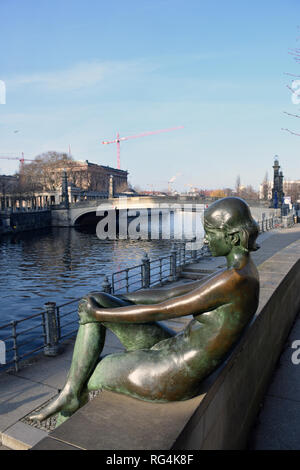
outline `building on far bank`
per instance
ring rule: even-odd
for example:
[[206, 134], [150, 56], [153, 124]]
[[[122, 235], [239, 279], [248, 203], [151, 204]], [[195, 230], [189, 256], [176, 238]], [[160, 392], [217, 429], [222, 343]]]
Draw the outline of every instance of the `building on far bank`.
[[4, 175], [0, 176], [0, 209], [2, 210], [10, 208], [14, 210], [16, 209], [43, 208], [55, 204], [59, 204], [63, 201], [62, 192], [62, 182], [64, 171], [67, 175], [68, 197], [69, 203], [75, 203], [86, 200], [100, 198], [106, 198], [110, 196], [126, 193], [128, 190], [128, 172], [123, 170], [117, 169], [107, 166], [92, 163], [87, 160], [83, 161], [72, 161], [60, 162], [53, 167], [45, 165], [41, 172], [34, 167], [32, 172], [30, 166], [26, 164], [24, 173], [16, 176], [8, 176]]
[[84, 191], [92, 191], [108, 193], [109, 192], [110, 178], [112, 175], [113, 179], [113, 189], [114, 193], [121, 193], [128, 189], [128, 180], [127, 182], [128, 172], [123, 170], [117, 169], [107, 166], [95, 164], [86, 160], [84, 161], [70, 161], [67, 166], [60, 165], [62, 166], [56, 169], [56, 171], [59, 180], [64, 169], [67, 174], [68, 183]]
[[[300, 180], [284, 180], [283, 183], [283, 191], [285, 195], [285, 197], [290, 197], [294, 204], [295, 203], [299, 203], [300, 201]], [[272, 197], [273, 181], [267, 181], [267, 182], [260, 185], [259, 192], [259, 199], [265, 199], [265, 191], [267, 195], [267, 200], [271, 201]]]
[[18, 182], [18, 176], [14, 175], [0, 175], [0, 194], [3, 195], [4, 195], [11, 192]]

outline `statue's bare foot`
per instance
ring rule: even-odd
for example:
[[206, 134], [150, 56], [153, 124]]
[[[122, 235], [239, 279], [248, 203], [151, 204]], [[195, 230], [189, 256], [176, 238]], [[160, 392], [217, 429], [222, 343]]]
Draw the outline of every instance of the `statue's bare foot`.
[[29, 416], [29, 420], [35, 420], [42, 421], [55, 414], [62, 410], [68, 413], [72, 414], [80, 407], [80, 403], [78, 397], [73, 394], [69, 389], [65, 387], [57, 398], [57, 399], [52, 402], [39, 413]]

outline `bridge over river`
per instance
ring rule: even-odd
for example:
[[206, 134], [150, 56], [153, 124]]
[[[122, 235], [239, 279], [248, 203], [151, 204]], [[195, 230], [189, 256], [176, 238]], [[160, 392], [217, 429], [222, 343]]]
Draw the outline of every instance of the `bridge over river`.
[[[212, 199], [205, 200], [189, 196], [170, 197], [148, 196], [133, 196], [131, 197], [121, 196], [108, 199], [102, 199], [83, 201], [70, 204], [68, 208], [56, 206], [52, 211], [52, 226], [67, 226], [88, 225], [97, 224], [105, 215], [105, 213], [114, 211], [118, 219], [121, 212], [124, 218], [125, 211], [128, 222], [138, 217], [142, 218], [152, 224], [157, 224], [161, 220], [174, 217], [180, 218], [189, 217], [192, 213], [199, 214], [201, 221], [203, 218], [203, 214], [205, 207], [212, 203]], [[268, 207], [260, 201], [247, 201], [251, 208], [252, 214], [256, 220], [271, 217], [276, 214], [276, 210]]]

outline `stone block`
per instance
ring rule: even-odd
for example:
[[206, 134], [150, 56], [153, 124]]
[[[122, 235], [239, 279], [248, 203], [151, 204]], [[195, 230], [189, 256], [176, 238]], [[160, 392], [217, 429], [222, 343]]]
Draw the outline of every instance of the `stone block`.
[[40, 440], [44, 439], [47, 435], [47, 433], [41, 430], [31, 426], [25, 424], [21, 422], [17, 422], [2, 433], [2, 445], [14, 450], [27, 450], [37, 444]]

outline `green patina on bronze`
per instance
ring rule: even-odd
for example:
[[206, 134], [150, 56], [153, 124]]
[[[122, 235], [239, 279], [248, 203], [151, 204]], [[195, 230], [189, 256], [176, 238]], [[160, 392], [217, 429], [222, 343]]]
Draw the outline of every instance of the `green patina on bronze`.
[[[205, 241], [209, 246], [213, 256], [227, 256], [227, 268], [219, 271], [205, 280], [192, 282], [167, 289], [148, 289], [117, 296], [101, 293], [92, 293], [82, 300], [79, 307], [80, 326], [74, 349], [72, 362], [66, 384], [59, 397], [39, 414], [30, 418], [42, 420], [59, 411], [59, 425], [87, 401], [88, 391], [104, 389], [126, 394], [144, 400], [158, 402], [185, 400], [197, 395], [201, 381], [219, 365], [226, 354], [230, 350], [257, 309], [259, 297], [259, 280], [257, 270], [249, 253], [257, 248], [255, 243], [258, 233], [258, 227], [251, 215], [248, 205], [242, 199], [230, 197], [216, 201], [206, 210], [204, 215]], [[107, 328], [115, 334], [126, 348], [126, 352], [108, 355], [99, 362], [99, 356], [103, 348]], [[193, 314], [193, 318], [184, 330], [176, 334], [159, 321]]]

